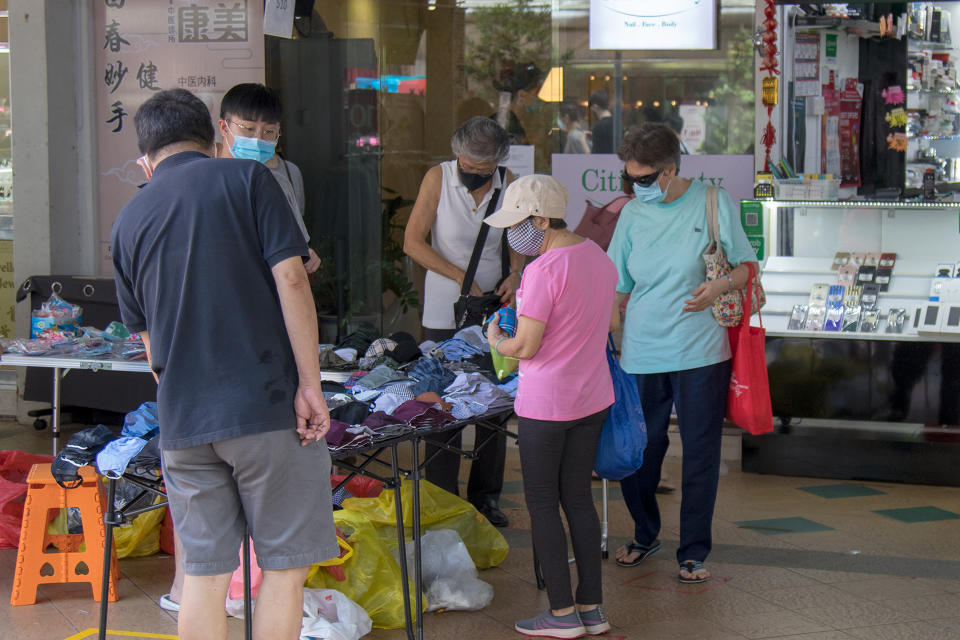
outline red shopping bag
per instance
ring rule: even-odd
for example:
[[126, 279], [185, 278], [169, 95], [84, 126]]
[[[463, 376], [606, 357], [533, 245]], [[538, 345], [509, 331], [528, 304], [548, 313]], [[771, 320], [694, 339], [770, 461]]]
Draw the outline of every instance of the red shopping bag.
[[750, 325], [752, 292], [757, 276], [753, 262], [748, 264], [750, 275], [743, 301], [744, 312], [740, 324], [728, 329], [732, 355], [732, 368], [727, 405], [727, 419], [753, 435], [759, 435], [773, 432], [773, 420], [765, 353], [765, 331], [762, 325], [762, 313], [760, 317], [760, 327], [754, 327]]

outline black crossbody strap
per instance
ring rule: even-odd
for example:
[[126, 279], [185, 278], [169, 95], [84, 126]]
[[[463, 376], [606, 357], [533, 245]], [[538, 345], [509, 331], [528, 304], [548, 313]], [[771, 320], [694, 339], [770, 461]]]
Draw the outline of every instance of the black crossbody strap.
[[[474, 280], [485, 242], [489, 232], [490, 226], [482, 222], [480, 228], [466, 272], [461, 289], [461, 296], [468, 296]], [[496, 211], [502, 186], [494, 191], [484, 215], [484, 220]], [[504, 249], [506, 241], [506, 236], [504, 232], [502, 242], [504, 246], [501, 250], [503, 262], [507, 271], [505, 273], [509, 273], [509, 255]], [[501, 184], [503, 184], [506, 170], [503, 166], [499, 168]]]

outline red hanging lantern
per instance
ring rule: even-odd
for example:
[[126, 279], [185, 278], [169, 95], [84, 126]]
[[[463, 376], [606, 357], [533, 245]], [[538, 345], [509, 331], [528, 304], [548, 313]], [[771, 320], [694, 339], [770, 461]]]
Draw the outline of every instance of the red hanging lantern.
[[[779, 74], [777, 55], [778, 51], [777, 44], [777, 25], [775, 0], [765, 0], [764, 16], [767, 18], [762, 22], [765, 30], [762, 36], [763, 48], [764, 53], [760, 70], [767, 72], [769, 78], [773, 78]], [[777, 101], [763, 100], [767, 109], [768, 121], [761, 137], [761, 142], [765, 148], [764, 170], [769, 172], [770, 164], [770, 152], [776, 141], [776, 131], [772, 121], [772, 110]]]

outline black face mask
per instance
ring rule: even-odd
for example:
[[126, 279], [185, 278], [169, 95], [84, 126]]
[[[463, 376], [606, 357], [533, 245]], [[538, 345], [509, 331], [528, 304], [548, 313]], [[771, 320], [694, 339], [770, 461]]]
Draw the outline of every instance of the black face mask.
[[458, 166], [458, 171], [462, 184], [471, 192], [480, 188], [487, 184], [493, 177], [493, 173], [486, 175], [466, 172]]

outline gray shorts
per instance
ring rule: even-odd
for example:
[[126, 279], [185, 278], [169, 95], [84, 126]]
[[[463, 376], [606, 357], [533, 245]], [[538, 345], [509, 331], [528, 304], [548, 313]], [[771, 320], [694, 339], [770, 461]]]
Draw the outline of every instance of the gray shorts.
[[279, 570], [307, 566], [339, 555], [332, 513], [329, 452], [324, 441], [315, 442], [303, 447], [293, 428], [234, 438], [188, 448], [163, 451], [163, 473], [173, 521], [182, 543], [184, 570], [189, 575], [217, 575], [233, 572], [239, 565], [239, 549], [248, 523], [259, 566], [265, 570]]

